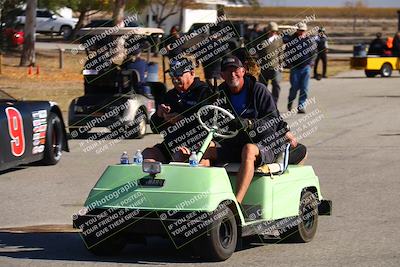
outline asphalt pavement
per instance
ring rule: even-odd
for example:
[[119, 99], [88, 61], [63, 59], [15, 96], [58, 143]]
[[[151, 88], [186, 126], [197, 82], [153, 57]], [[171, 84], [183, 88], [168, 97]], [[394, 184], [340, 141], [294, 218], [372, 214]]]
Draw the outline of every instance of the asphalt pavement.
[[[305, 244], [277, 244], [273, 242], [255, 244], [235, 253], [227, 261], [213, 264], [204, 263], [181, 252], [176, 252], [168, 241], [155, 238], [148, 239], [148, 245], [129, 245], [120, 256], [112, 258], [95, 257], [88, 253], [78, 233], [70, 232], [71, 217], [83, 204], [87, 194], [107, 165], [117, 163], [123, 150], [127, 150], [131, 154], [135, 151], [154, 144], [161, 140], [161, 136], [150, 134], [140, 140], [108, 141], [97, 146], [108, 144], [104, 152], [86, 151], [82, 148], [100, 141], [70, 140], [71, 153], [65, 153], [59, 165], [49, 167], [35, 166], [26, 166], [8, 171], [0, 174], [0, 233], [0, 266], [121, 266], [127, 264], [131, 266], [148, 265], [191, 266], [201, 265], [230, 266], [398, 266], [400, 261], [399, 245], [400, 235], [398, 228], [400, 217], [400, 209], [398, 203], [400, 199], [399, 165], [400, 131], [400, 75], [396, 72], [392, 78], [365, 78], [363, 71], [351, 71], [319, 81], [312, 80], [310, 86], [310, 100], [306, 115], [289, 114], [287, 119], [300, 139], [308, 148], [308, 159], [306, 164], [312, 165], [319, 178], [323, 197], [333, 200], [333, 215], [329, 217], [320, 217], [317, 234], [312, 242]], [[282, 90], [279, 106], [283, 114], [286, 107], [289, 83], [282, 83]]]

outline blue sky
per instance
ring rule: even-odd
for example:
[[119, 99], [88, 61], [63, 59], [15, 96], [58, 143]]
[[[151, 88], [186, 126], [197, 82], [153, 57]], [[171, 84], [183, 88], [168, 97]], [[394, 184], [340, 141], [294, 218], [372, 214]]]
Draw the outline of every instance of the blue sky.
[[[345, 0], [259, 0], [261, 5], [274, 6], [344, 6]], [[369, 7], [396, 7], [400, 8], [400, 0], [363, 0]]]

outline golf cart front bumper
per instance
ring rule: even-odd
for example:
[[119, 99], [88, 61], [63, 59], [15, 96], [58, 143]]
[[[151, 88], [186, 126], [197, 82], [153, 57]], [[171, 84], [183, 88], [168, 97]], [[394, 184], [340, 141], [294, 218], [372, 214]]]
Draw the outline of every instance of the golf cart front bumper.
[[[204, 212], [196, 212], [196, 216], [193, 216], [194, 212], [180, 212], [146, 210], [130, 209], [96, 209], [85, 215], [73, 215], [73, 227], [82, 231], [81, 235], [88, 247], [91, 247], [116, 234], [120, 234], [126, 236], [136, 237], [141, 236], [159, 236], [172, 239], [177, 246], [184, 244], [194, 239], [209, 229], [210, 225], [210, 213]], [[191, 230], [194, 228], [198, 229], [195, 231]]]

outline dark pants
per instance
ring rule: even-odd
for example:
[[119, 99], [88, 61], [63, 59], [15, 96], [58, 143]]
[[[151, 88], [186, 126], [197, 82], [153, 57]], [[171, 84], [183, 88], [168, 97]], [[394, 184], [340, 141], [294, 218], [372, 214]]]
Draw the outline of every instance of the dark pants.
[[280, 86], [279, 84], [281, 80], [281, 73], [280, 71], [276, 71], [272, 69], [273, 70], [262, 70], [260, 75], [259, 77], [259, 81], [264, 84], [267, 88], [269, 80], [271, 80], [272, 88], [272, 95], [276, 105], [277, 103], [279, 98], [280, 90]]
[[314, 72], [314, 77], [318, 76], [317, 75], [317, 70], [319, 61], [322, 60], [322, 68], [323, 66], [322, 76], [324, 77], [326, 76], [327, 68], [327, 53], [325, 52], [319, 52], [315, 61]]

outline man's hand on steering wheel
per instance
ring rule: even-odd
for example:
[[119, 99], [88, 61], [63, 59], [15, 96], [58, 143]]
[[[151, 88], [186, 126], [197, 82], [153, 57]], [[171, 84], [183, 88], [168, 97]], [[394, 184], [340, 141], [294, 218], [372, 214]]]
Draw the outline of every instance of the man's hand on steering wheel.
[[251, 130], [254, 128], [254, 124], [253, 120], [249, 119], [247, 119], [238, 117], [231, 121], [230, 120], [229, 126], [233, 127], [234, 129], [241, 130], [239, 129], [247, 130], [247, 129]]

